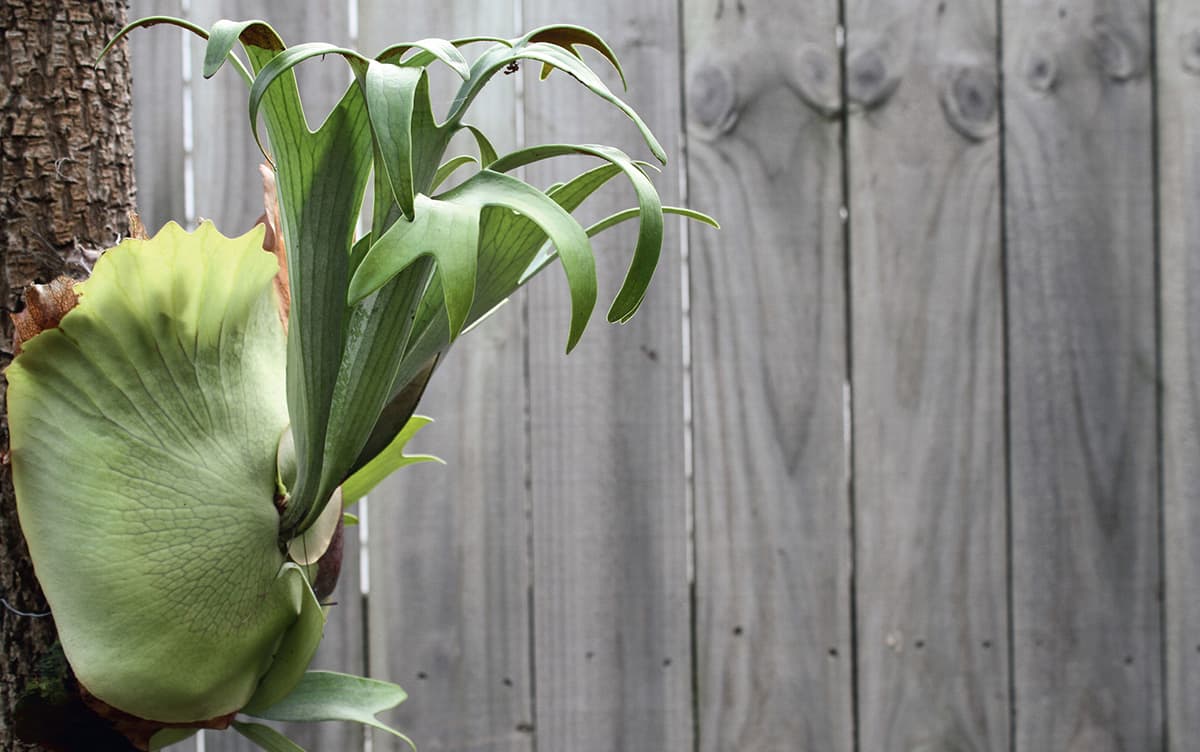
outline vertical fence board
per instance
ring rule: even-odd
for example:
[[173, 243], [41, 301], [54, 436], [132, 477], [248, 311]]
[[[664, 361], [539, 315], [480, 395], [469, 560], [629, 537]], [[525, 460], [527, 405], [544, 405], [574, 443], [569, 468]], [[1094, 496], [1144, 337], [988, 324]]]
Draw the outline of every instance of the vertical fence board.
[[860, 748], [1008, 750], [1009, 714], [1002, 278], [1000, 235], [1000, 153], [995, 4], [990, 0], [966, 2], [857, 0], [849, 4], [847, 18], [847, 82], [852, 114], [849, 123], [853, 380]]
[[853, 744], [849, 510], [843, 409], [846, 355], [839, 105], [840, 96], [836, 2], [737, 4], [715, 0], [689, 0], [685, 5], [689, 204], [716, 215], [723, 227], [717, 232], [694, 225], [690, 233], [696, 532], [696, 600], [699, 749], [708, 752], [787, 749], [808, 752], [847, 752]]
[[[172, 28], [160, 27], [136, 31], [129, 37], [133, 88], [132, 92], [138, 213], [151, 235], [168, 220], [184, 223], [185, 206], [182, 91], [183, 81], [180, 31]], [[153, 2], [149, 0], [131, 0], [129, 12], [130, 20], [150, 15], [180, 15], [181, 1]]]
[[1163, 470], [1167, 661], [1166, 705], [1170, 752], [1200, 752], [1200, 710], [1195, 699], [1200, 696], [1200, 545], [1200, 405], [1200, 217], [1200, 6], [1184, 0], [1160, 0], [1158, 14], [1158, 110], [1160, 167], [1163, 394]]
[[[692, 748], [691, 684], [683, 442], [679, 230], [673, 221], [656, 277], [637, 316], [626, 327], [611, 327], [601, 318], [629, 262], [634, 228], [625, 226], [595, 242], [603, 298], [579, 347], [568, 358], [563, 356], [568, 320], [568, 292], [558, 269], [551, 269], [529, 288], [532, 495], [537, 741], [539, 749], [638, 752]], [[655, 130], [672, 159], [681, 159], [678, 4], [665, 0], [614, 4], [525, 0], [524, 27], [565, 22], [583, 24], [611, 42], [631, 79], [627, 99]], [[631, 123], [560, 72], [539, 83], [536, 64], [523, 66], [527, 142], [613, 143], [640, 158], [651, 158]], [[596, 212], [634, 205], [634, 196], [625, 184], [588, 202]], [[553, 168], [532, 166], [529, 173], [540, 186], [566, 176]], [[656, 181], [669, 203], [680, 199], [670, 171]], [[620, 83], [600, 57], [585, 51], [609, 85], [620, 91]], [[595, 161], [573, 163], [581, 172]]]
[[[529, 633], [525, 404], [523, 333], [519, 297], [462, 340], [439, 366], [418, 411], [438, 420], [416, 439], [421, 447], [447, 460], [447, 466], [424, 465], [402, 470], [371, 497], [372, 532], [370, 618], [372, 672], [406, 686], [411, 696], [393, 717], [423, 751], [516, 752], [532, 749], [532, 681]], [[455, 0], [439, 4], [420, 4], [398, 14], [394, 6], [383, 2], [360, 3], [361, 47], [372, 55], [392, 43], [429, 36], [516, 35], [513, 2]], [[474, 103], [468, 121], [481, 127], [503, 153], [516, 146], [516, 96], [511, 82], [500, 76]], [[459, 80], [446, 67], [435, 64], [431, 71], [435, 101], [444, 108]], [[374, 749], [407, 750], [400, 742], [377, 732]], [[470, 58], [486, 48], [477, 44], [465, 50]], [[475, 146], [465, 144], [462, 153], [475, 153]]]
[[[233, 71], [224, 69], [211, 80], [202, 79], [203, 43], [193, 42], [192, 68], [195, 195], [197, 217], [212, 219], [227, 236], [245, 233], [263, 211], [261, 180], [257, 167], [264, 160], [252, 138], [247, 113], [247, 88]], [[324, 0], [282, 7], [267, 0], [192, 0], [189, 18], [207, 29], [216, 19], [263, 19], [272, 25], [289, 45], [313, 40], [349, 44], [348, 4], [343, 0]], [[358, 595], [358, 546], [354, 540], [347, 540], [342, 580], [332, 598], [339, 603], [330, 613], [322, 646], [314, 660], [314, 667], [357, 673], [363, 669], [361, 630], [361, 599]], [[348, 69], [338, 58], [300, 65], [297, 75], [310, 122], [317, 123], [339, 98], [349, 81]], [[280, 724], [285, 733], [309, 749], [361, 749], [363, 731], [352, 724]], [[206, 752], [249, 752], [257, 747], [233, 733], [206, 733]], [[350, 527], [348, 538], [355, 538], [356, 530]]]
[[1155, 750], [1162, 746], [1156, 399], [1155, 310], [1149, 7], [1147, 3], [1086, 0], [1049, 4], [1030, 0], [1003, 1], [1009, 317], [1014, 687], [1017, 706], [1015, 737], [1018, 752], [1053, 750]]

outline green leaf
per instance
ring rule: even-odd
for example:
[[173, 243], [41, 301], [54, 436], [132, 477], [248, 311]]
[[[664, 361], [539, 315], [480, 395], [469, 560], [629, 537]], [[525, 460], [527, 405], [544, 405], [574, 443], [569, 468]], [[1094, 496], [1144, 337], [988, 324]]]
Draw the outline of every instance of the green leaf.
[[[497, 307], [533, 275], [535, 260], [540, 260], [538, 270], [558, 257], [552, 246], [545, 247], [543, 256], [539, 256], [539, 250], [547, 240], [547, 235], [534, 221], [509, 209], [485, 207], [481, 215], [480, 253], [475, 296], [465, 330]], [[393, 384], [392, 395], [399, 395], [412, 383], [422, 383], [417, 375], [423, 371], [428, 378], [428, 364], [446, 350], [450, 343], [444, 307], [436, 288], [431, 288], [422, 300], [413, 327], [413, 334]], [[575, 210], [592, 194], [621, 171], [617, 166], [606, 164], [584, 173], [552, 192], [550, 197], [567, 211]], [[406, 413], [381, 417], [359, 461], [360, 465], [383, 448], [404, 424], [413, 408]]]
[[[480, 316], [511, 295], [531, 277], [525, 273], [547, 240], [546, 234], [531, 220], [507, 211], [485, 213], [480, 243], [484, 249], [480, 259], [478, 299], [472, 316]], [[547, 195], [568, 212], [572, 212], [596, 191], [621, 172], [619, 166], [608, 164], [583, 173], [565, 184], [550, 190]], [[555, 251], [548, 255], [548, 260], [558, 257]]]
[[277, 444], [288, 421], [285, 398], [285, 342], [272, 282], [278, 265], [262, 248], [262, 228], [230, 240], [205, 223], [192, 235], [170, 222], [151, 240], [128, 240], [101, 256], [90, 279], [76, 287], [81, 302], [58, 325], [29, 340], [7, 371], [13, 478], [22, 528], [68, 659], [81, 683], [100, 699], [130, 714], [165, 722], [193, 722], [226, 714], [242, 708], [271, 664], [277, 643], [301, 613], [304, 582], [281, 572], [275, 490]]
[[614, 51], [604, 40], [593, 32], [583, 27], [572, 25], [554, 25], [540, 28], [529, 32], [524, 38], [525, 42], [544, 43], [558, 45], [578, 56], [573, 46], [579, 44], [595, 49], [609, 61], [620, 77], [623, 87], [628, 88], [625, 75]]
[[[588, 237], [593, 237], [601, 232], [626, 221], [636, 218], [640, 215], [640, 209], [632, 208], [611, 215], [588, 227], [587, 231]], [[690, 209], [670, 206], [663, 206], [663, 214], [673, 214], [704, 223], [716, 229], [720, 229], [720, 225], [710, 216]], [[547, 243], [534, 261], [522, 276], [522, 281], [529, 279], [556, 258], [553, 247]], [[627, 323], [627, 318], [614, 323]]]
[[573, 349], [582, 335], [595, 304], [597, 293], [595, 260], [585, 232], [563, 207], [533, 187], [511, 177], [485, 169], [466, 182], [444, 195], [447, 200], [472, 200], [483, 206], [497, 206], [514, 210], [533, 220], [546, 233], [557, 248], [566, 276], [571, 294], [572, 312], [567, 352]]
[[194, 728], [163, 728], [151, 736], [149, 743], [149, 749], [153, 752], [185, 740], [195, 735], [198, 729]]
[[431, 189], [435, 189], [459, 168], [467, 164], [478, 164], [478, 160], [474, 157], [470, 155], [462, 155], [455, 157], [441, 165], [435, 175], [431, 185]]
[[351, 272], [358, 267], [364, 257], [369, 249], [372, 241], [373, 236], [372, 232], [368, 232], [354, 242], [351, 251], [351, 256], [349, 266]]
[[[496, 309], [535, 273], [558, 257], [552, 245], [543, 246], [547, 239], [546, 233], [533, 221], [508, 209], [485, 207], [482, 212], [479, 262], [475, 296], [464, 333]], [[441, 298], [432, 286], [421, 302], [413, 329], [413, 335], [393, 382], [389, 405], [380, 416], [355, 465], [360, 468], [383, 449], [401, 429], [412, 414], [439, 357], [448, 347], [451, 341]], [[568, 211], [572, 211], [609, 180], [621, 172], [615, 165], [603, 165], [580, 175], [551, 193], [553, 200]]]
[[[400, 383], [400, 387], [389, 390], [389, 401], [377, 418], [370, 435], [354, 464], [351, 472], [356, 472], [382, 451], [407, 424], [415, 412], [417, 406], [439, 361], [439, 356], [435, 354], [430, 356]], [[399, 368], [404, 368], [409, 359], [403, 358]], [[393, 385], [398, 379], [394, 375]], [[445, 322], [444, 316], [440, 321]]]
[[298, 476], [282, 519], [283, 536], [292, 537], [314, 521], [340, 480], [337, 471], [325, 467], [325, 450], [334, 394], [339, 378], [349, 316], [345, 303], [350, 251], [372, 158], [370, 129], [361, 87], [352, 84], [315, 134], [307, 127], [291, 67], [307, 54], [318, 54], [312, 46], [279, 62], [274, 61], [285, 53], [247, 43], [244, 34], [242, 40], [258, 77], [252, 90], [252, 109], [262, 108], [275, 164], [292, 299], [288, 341], [288, 403], [296, 449]]
[[255, 744], [260, 748], [269, 752], [305, 752], [304, 750], [281, 733], [266, 725], [234, 720], [232, 726], [235, 731]]
[[435, 274], [440, 281], [452, 338], [460, 331], [470, 310], [475, 284], [479, 231], [479, 206], [469, 203], [465, 205], [418, 195], [415, 200], [416, 216], [412, 221], [398, 221], [376, 241], [356, 270], [349, 286], [347, 303], [354, 304], [368, 296], [423, 256], [432, 257], [436, 263]]
[[634, 187], [639, 206], [639, 233], [631, 263], [622, 286], [609, 310], [608, 317], [609, 322], [628, 320], [638, 308], [656, 268], [663, 240], [663, 215], [661, 201], [653, 184], [645, 174], [624, 152], [612, 147], [596, 145], [574, 145], [559, 144], [534, 147], [515, 152], [494, 163], [490, 169], [502, 172], [552, 157], [573, 154], [584, 154], [604, 159], [621, 169]]
[[291, 559], [298, 564], [307, 566], [316, 563], [327, 551], [335, 534], [341, 514], [342, 505], [342, 494], [340, 487], [333, 494], [314, 524], [309, 527], [300, 535], [292, 539], [288, 545], [288, 552]]
[[[590, 238], [618, 224], [639, 217], [640, 209], [630, 208], [613, 214], [587, 227], [587, 232]], [[719, 223], [709, 215], [687, 208], [668, 206], [663, 206], [663, 214], [672, 214], [703, 223], [715, 229], [720, 229]]]
[[[301, 63], [316, 57], [324, 57], [331, 54], [344, 57], [356, 73], [362, 72], [370, 61], [353, 50], [326, 43], [305, 43], [277, 51], [261, 68], [256, 64], [256, 73], [249, 95], [249, 117], [254, 137], [260, 149], [270, 160], [270, 155], [263, 146], [258, 127], [258, 115], [269, 90], [277, 84], [288, 87], [287, 96], [289, 111], [285, 113], [281, 123], [295, 130], [294, 136], [303, 136], [309, 130], [303, 111], [300, 107], [293, 69]], [[298, 130], [301, 125], [305, 131]]]
[[[622, 211], [609, 216], [588, 227], [587, 231], [588, 237], [593, 237], [603, 231], [623, 222], [640, 216], [640, 209], [633, 208]], [[521, 276], [522, 284], [540, 271], [554, 259], [556, 254], [552, 246], [548, 242], [542, 248], [534, 260]], [[662, 208], [663, 214], [673, 214], [704, 223], [716, 229], [720, 229], [719, 223], [710, 216], [700, 212], [685, 208], [666, 206]], [[618, 323], [625, 323], [624, 319]]]
[[360, 521], [358, 516], [347, 512], [343, 514], [343, 526], [353, 526], [358, 525]]
[[270, 670], [264, 675], [254, 694], [241, 710], [252, 715], [257, 710], [274, 704], [294, 690], [302, 679], [320, 643], [326, 621], [324, 611], [298, 566], [289, 562], [281, 575], [295, 578], [303, 583], [301, 609], [299, 617], [283, 636], [275, 652]]
[[[434, 199], [422, 198], [416, 221], [409, 223], [398, 222], [369, 252], [356, 270], [350, 285], [350, 302], [364, 297], [422, 255], [433, 255], [438, 259], [441, 287], [449, 328], [449, 341], [453, 340], [466, 322], [475, 290], [475, 260], [481, 235], [474, 213], [489, 207], [499, 207], [522, 214], [534, 223], [533, 227], [548, 235], [558, 248], [572, 293], [573, 312], [568, 350], [574, 347], [585, 328], [596, 298], [595, 264], [585, 232], [561, 206], [533, 187], [503, 174], [485, 170]], [[479, 310], [480, 315], [495, 306], [497, 299]], [[542, 235], [537, 235], [534, 246], [540, 244]], [[453, 268], [453, 275], [444, 274], [447, 268]]]
[[310, 671], [292, 693], [271, 707], [256, 713], [256, 717], [267, 720], [290, 722], [351, 721], [382, 730], [403, 740], [415, 750], [415, 746], [404, 734], [380, 722], [375, 716], [402, 703], [408, 695], [397, 685], [377, 680], [324, 671]]
[[570, 75], [599, 97], [618, 109], [634, 122], [648, 147], [660, 162], [666, 163], [666, 153], [647, 125], [633, 109], [611, 91], [587, 64], [569, 49], [552, 42], [534, 41], [527, 38], [518, 40], [511, 46], [497, 45], [484, 52], [472, 65], [470, 78], [462, 84], [451, 106], [447, 124], [455, 128], [485, 83], [500, 70], [523, 59], [531, 59], [561, 70]]
[[413, 416], [387, 447], [353, 475], [343, 485], [343, 496], [346, 506], [353, 504], [372, 490], [381, 482], [397, 470], [409, 465], [427, 462], [444, 463], [441, 459], [431, 455], [407, 455], [403, 453], [407, 444], [420, 429], [433, 422], [431, 418], [420, 416]]
[[469, 131], [475, 139], [480, 155], [480, 164], [484, 169], [497, 160], [497, 153], [495, 149], [484, 133], [476, 127], [471, 125], [463, 125], [462, 127]]
[[[465, 80], [470, 77], [470, 65], [455, 43], [439, 38], [427, 38], [414, 42], [394, 45], [386, 49], [376, 57], [378, 61], [416, 67], [424, 67], [435, 60], [439, 60], [448, 66], [458, 75]], [[413, 49], [419, 49], [421, 53], [406, 60], [401, 59], [404, 54]]]
[[346, 346], [333, 396], [329, 434], [326, 443], [326, 460], [323, 487], [337, 485], [353, 470], [371, 429], [385, 408], [411, 328], [413, 309], [429, 278], [432, 262], [428, 257], [411, 266], [385, 285], [380, 291], [354, 308], [347, 333]]
[[217, 21], [205, 36], [208, 40], [202, 72], [203, 78], [211, 78], [227, 59], [231, 59], [232, 49], [240, 39], [247, 45], [273, 51], [281, 51], [286, 47], [277, 32], [266, 22], [254, 20], [237, 22], [223, 19]]
[[414, 100], [420, 98], [428, 99], [427, 77], [424, 70], [371, 61], [366, 70], [363, 87], [377, 150], [376, 163], [383, 169], [391, 194], [405, 216], [412, 220], [414, 195], [413, 158], [414, 139], [412, 131]]
[[[135, 29], [146, 28], [160, 24], [172, 25], [190, 32], [203, 39], [207, 40], [210, 36], [209, 32], [201, 27], [184, 19], [170, 16], [148, 16], [136, 20], [127, 24], [106, 44], [97, 61], [97, 65], [105, 58], [113, 46]], [[232, 62], [239, 74], [249, 87], [252, 77], [242, 62], [235, 54], [228, 54], [227, 59]]]
[[226, 60], [234, 60], [244, 73], [246, 71], [232, 50], [235, 44], [240, 40], [249, 45], [273, 51], [284, 50], [283, 41], [271, 26], [261, 21], [247, 21], [237, 22], [226, 20], [218, 20], [206, 36], [208, 40], [202, 72], [204, 78], [211, 78], [220, 68]]

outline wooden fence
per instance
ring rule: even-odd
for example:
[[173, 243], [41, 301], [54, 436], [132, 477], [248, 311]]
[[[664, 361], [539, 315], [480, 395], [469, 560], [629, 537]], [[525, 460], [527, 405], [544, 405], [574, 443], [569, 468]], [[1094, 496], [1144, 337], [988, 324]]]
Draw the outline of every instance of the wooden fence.
[[[394, 40], [475, 33], [510, 34], [554, 20], [587, 24], [612, 41], [631, 76], [629, 96], [674, 158], [658, 182], [667, 198], [717, 215], [722, 232], [671, 223], [661, 269], [640, 315], [624, 328], [595, 324], [572, 356], [562, 357], [568, 305], [560, 279], [542, 279], [448, 358], [421, 409], [439, 420], [417, 442], [450, 464], [406, 469], [369, 500], [367, 546], [351, 548], [343, 582], [319, 664], [399, 681], [412, 698], [388, 718], [411, 733], [422, 750], [541, 752], [984, 752], [1131, 752], [1200, 750], [1200, 291], [1200, 5], [1193, 0], [442, 0], [438, 2], [209, 0], [135, 0], [133, 13], [185, 13], [202, 25], [220, 17], [267, 17], [289, 41], [331, 40], [375, 52]], [[161, 26], [133, 37], [138, 184], [147, 224], [209, 216], [229, 232], [246, 229], [261, 210], [242, 84], [231, 73], [200, 80], [200, 50]], [[529, 73], [498, 80], [480, 107], [501, 144], [612, 141], [644, 157], [634, 130], [559, 75], [543, 83]], [[299, 72], [314, 113], [348, 82], [346, 67], [331, 59]], [[362, 750], [361, 731], [333, 724], [297, 736], [308, 750]], [[599, 244], [610, 291], [628, 257], [627, 242]], [[203, 749], [241, 749], [232, 737], [209, 733]], [[375, 733], [374, 751], [404, 749], [395, 739]]]

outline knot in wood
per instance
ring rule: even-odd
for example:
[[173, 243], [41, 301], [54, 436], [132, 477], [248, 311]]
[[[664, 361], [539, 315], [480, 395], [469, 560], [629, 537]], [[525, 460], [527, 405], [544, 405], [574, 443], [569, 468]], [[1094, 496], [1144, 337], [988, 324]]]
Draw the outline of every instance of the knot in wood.
[[893, 94], [899, 83], [899, 78], [891, 71], [883, 55], [876, 49], [868, 49], [851, 56], [848, 62], [847, 77], [847, 95], [850, 101], [868, 109], [880, 106]]
[[790, 78], [798, 95], [811, 107], [826, 116], [832, 116], [838, 112], [840, 95], [838, 88], [837, 61], [831, 53], [817, 45], [805, 44], [795, 52], [793, 74]]
[[997, 94], [997, 78], [992, 68], [979, 65], [969, 65], [955, 68], [948, 77], [940, 98], [944, 115], [955, 130], [970, 140], [979, 141], [996, 132]]
[[733, 75], [727, 66], [705, 63], [698, 67], [690, 76], [688, 104], [690, 112], [694, 120], [703, 127], [719, 134], [731, 131], [738, 119], [738, 99]]
[[1022, 66], [1022, 75], [1027, 85], [1032, 89], [1041, 93], [1047, 93], [1053, 90], [1057, 83], [1059, 74], [1058, 63], [1053, 53], [1038, 44], [1036, 44], [1027, 51]]
[[1092, 50], [1105, 74], [1110, 78], [1117, 81], [1127, 81], [1139, 76], [1145, 71], [1147, 54], [1145, 45], [1141, 43], [1135, 31], [1129, 26], [1105, 17], [1099, 17], [1093, 23], [1090, 36]]
[[1195, 28], [1182, 34], [1180, 40], [1180, 48], [1181, 64], [1184, 70], [1190, 74], [1200, 76], [1200, 28]]

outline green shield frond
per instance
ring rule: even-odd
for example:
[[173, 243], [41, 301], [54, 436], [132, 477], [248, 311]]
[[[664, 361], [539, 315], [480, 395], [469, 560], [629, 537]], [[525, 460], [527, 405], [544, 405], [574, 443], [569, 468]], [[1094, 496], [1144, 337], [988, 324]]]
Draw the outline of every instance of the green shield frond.
[[252, 697], [284, 637], [304, 609], [308, 587], [297, 567], [287, 565], [278, 545], [279, 515], [275, 505], [276, 449], [286, 425], [285, 338], [272, 285], [278, 262], [261, 248], [262, 229], [230, 241], [206, 223], [191, 235], [172, 223], [151, 240], [128, 240], [102, 255], [91, 278], [75, 287], [81, 301], [57, 326], [32, 338], [8, 370], [12, 466], [20, 520], [66, 654], [81, 683], [96, 696], [127, 713], [168, 722], [198, 721], [237, 711]]

